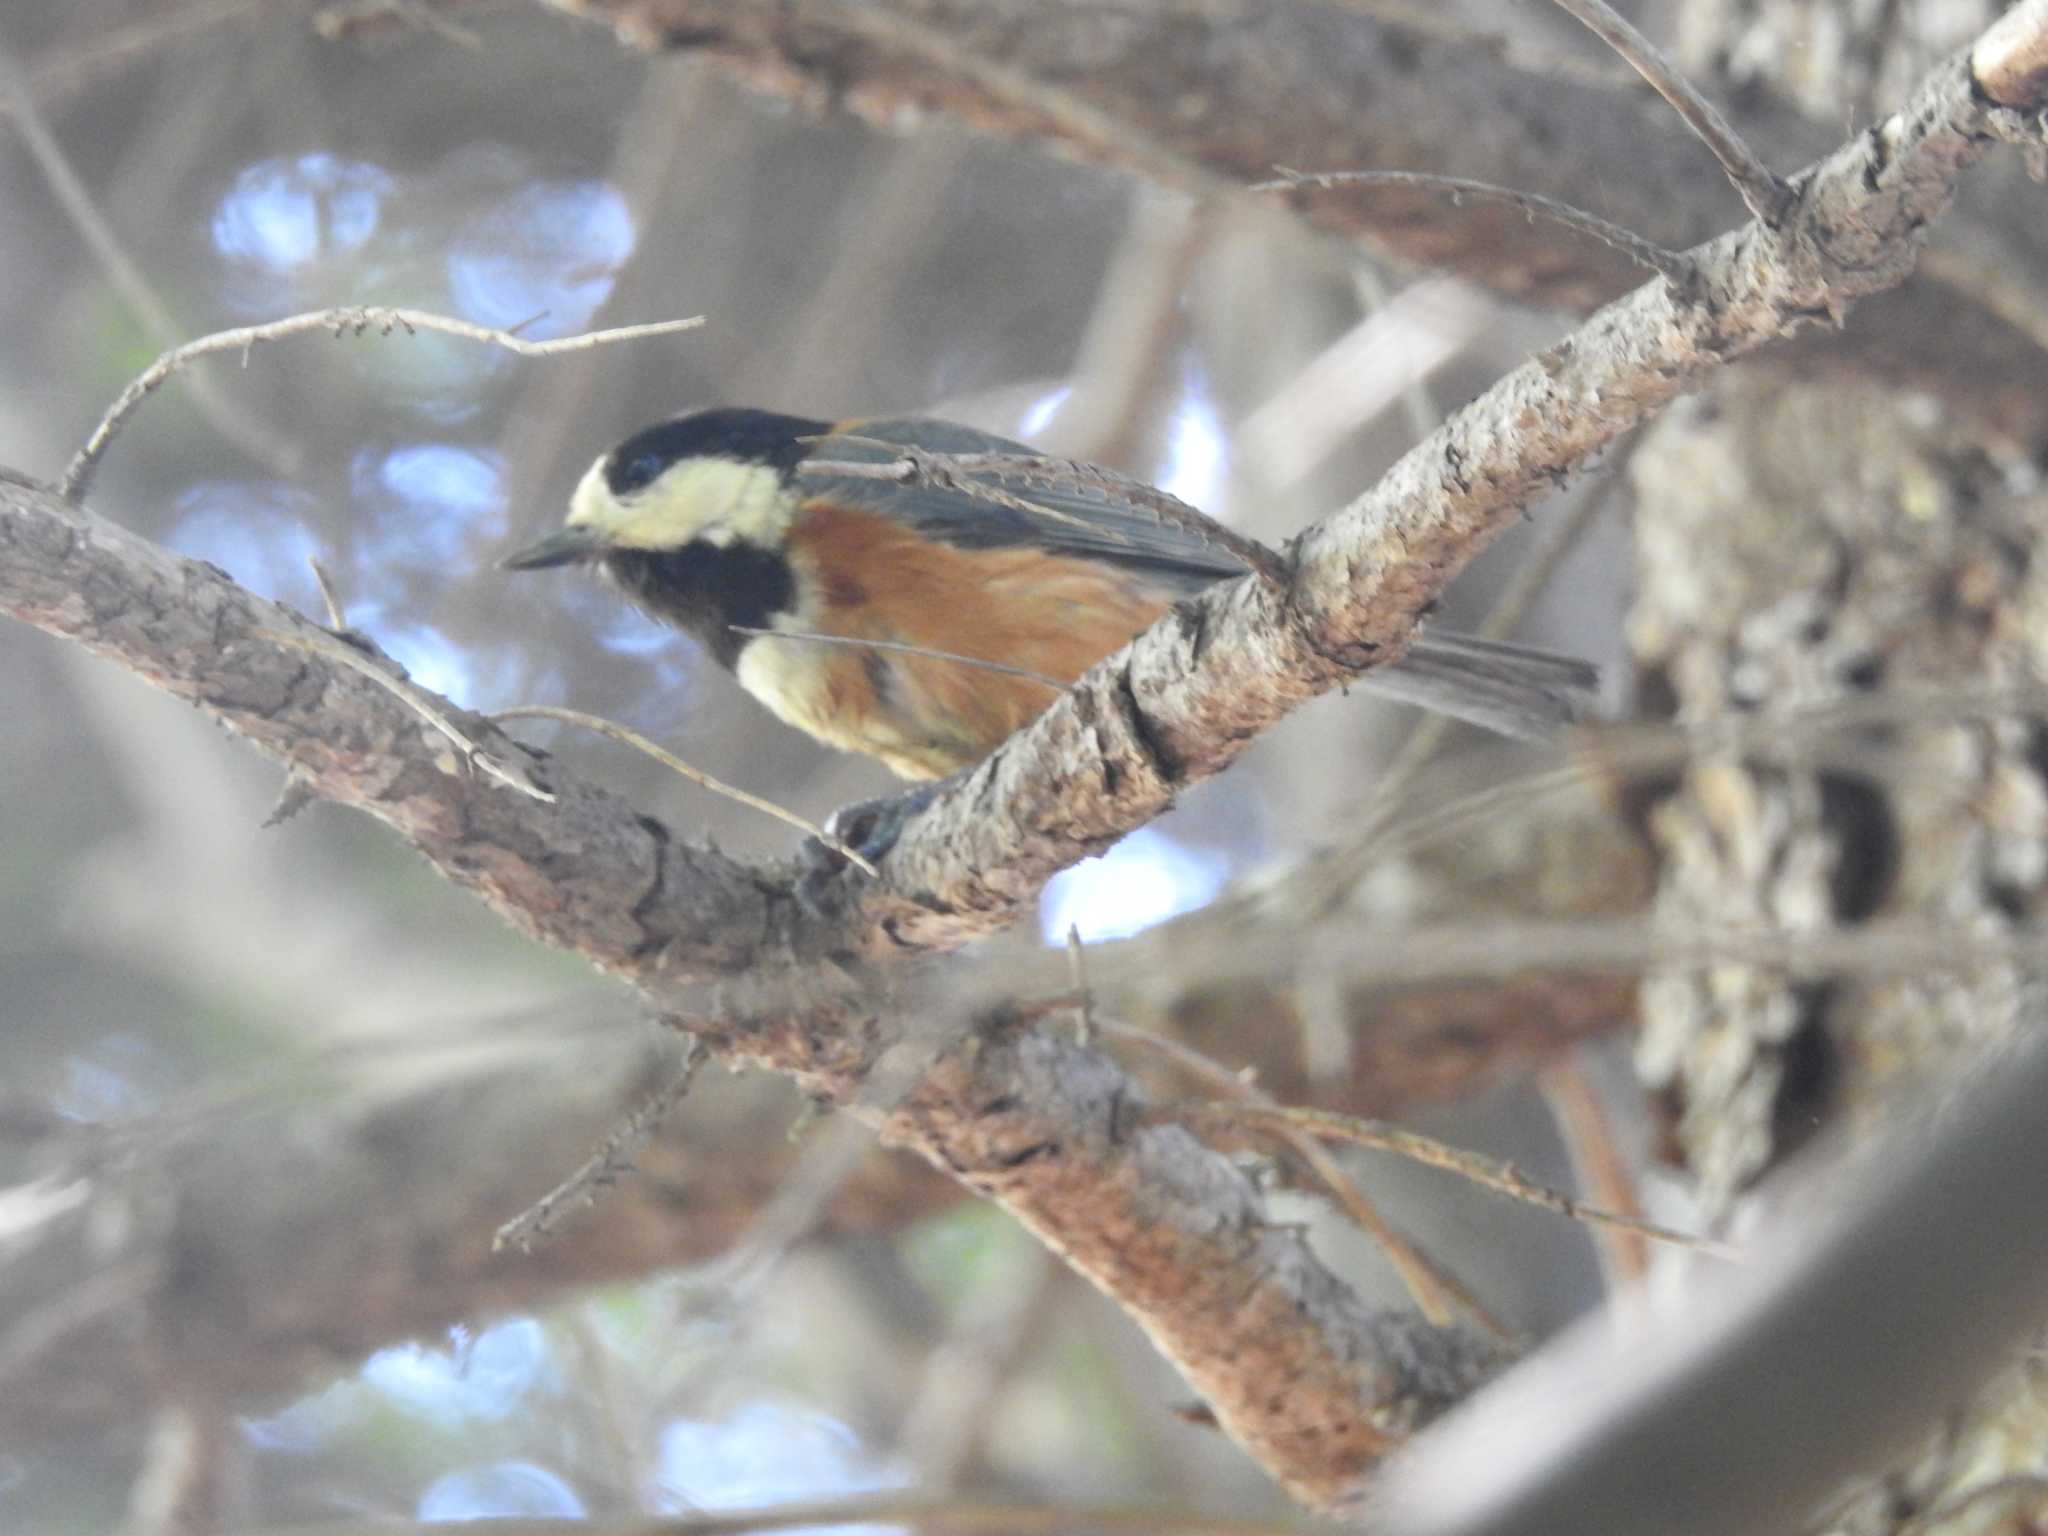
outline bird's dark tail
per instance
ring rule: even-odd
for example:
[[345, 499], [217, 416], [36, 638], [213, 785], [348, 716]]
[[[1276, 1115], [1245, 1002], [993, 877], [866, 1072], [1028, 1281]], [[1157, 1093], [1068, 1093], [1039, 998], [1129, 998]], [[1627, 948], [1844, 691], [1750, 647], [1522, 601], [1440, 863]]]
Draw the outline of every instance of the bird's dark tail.
[[1359, 684], [1385, 697], [1412, 704], [1516, 739], [1549, 740], [1588, 715], [1596, 697], [1600, 675], [1592, 664], [1560, 653], [1437, 631], [1417, 638], [1399, 662], [1366, 675]]

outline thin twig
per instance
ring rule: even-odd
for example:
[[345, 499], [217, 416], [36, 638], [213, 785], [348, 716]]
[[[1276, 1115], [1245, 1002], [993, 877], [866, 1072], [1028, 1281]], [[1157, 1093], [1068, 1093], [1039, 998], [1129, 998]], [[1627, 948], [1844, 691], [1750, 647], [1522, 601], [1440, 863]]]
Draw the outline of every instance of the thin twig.
[[601, 1193], [634, 1169], [636, 1160], [689, 1089], [708, 1056], [696, 1036], [684, 1032], [681, 1059], [667, 1080], [608, 1133], [594, 1154], [554, 1188], [494, 1232], [492, 1252], [515, 1246], [522, 1253], [530, 1251], [535, 1241], [548, 1235], [571, 1200], [594, 1206]]
[[1528, 1179], [1512, 1163], [1463, 1150], [1385, 1121], [1316, 1109], [1238, 1102], [1211, 1102], [1167, 1107], [1163, 1114], [1291, 1129], [1314, 1136], [1385, 1151], [1453, 1173], [1496, 1193], [1553, 1211], [1580, 1222], [1606, 1225], [1724, 1259], [1738, 1258], [1737, 1250], [1727, 1244], [1586, 1204]]
[[314, 578], [328, 618], [330, 628], [338, 633], [347, 629], [344, 612], [328, 574], [318, 557], [309, 555], [307, 563]]
[[[131, 311], [150, 340], [167, 347], [182, 329], [107, 221], [38, 107], [31, 85], [9, 51], [0, 46], [0, 99], [10, 101], [25, 145], [53, 195], [123, 304]], [[198, 404], [215, 429], [240, 449], [285, 475], [297, 472], [297, 453], [293, 447], [254, 424], [210, 383], [197, 391]]]
[[[1642, 1215], [1635, 1184], [1615, 1139], [1612, 1123], [1584, 1051], [1566, 1054], [1538, 1076], [1538, 1086], [1562, 1137], [1578, 1184], [1607, 1207], [1633, 1218]], [[1594, 1233], [1608, 1292], [1612, 1296], [1640, 1283], [1648, 1271], [1648, 1246], [1641, 1234], [1603, 1227]]]
[[1865, 119], [1874, 121], [1878, 114], [1881, 93], [1885, 84], [1885, 65], [1907, 24], [1905, 0], [1880, 0], [1879, 12], [1868, 28], [1864, 53], [1867, 71], [1858, 94], [1858, 104]]
[[[712, 1310], [724, 1316], [742, 1315], [762, 1283], [792, 1249], [818, 1225], [835, 1193], [876, 1146], [874, 1129], [857, 1114], [840, 1113], [827, 1121], [727, 1253], [696, 1272], [697, 1286], [717, 1298]], [[966, 1015], [942, 1007], [925, 1010], [906, 1022], [910, 1032], [897, 1039], [868, 1070], [859, 1087], [857, 1105], [883, 1115], [892, 1114], [966, 1028]], [[814, 1117], [850, 1106], [813, 1097], [788, 1133], [793, 1137], [805, 1133]]]
[[1227, 191], [1227, 183], [1195, 159], [1169, 146], [1129, 117], [1101, 110], [1073, 91], [1034, 76], [913, 17], [860, 2], [815, 9], [813, 19], [888, 50], [922, 60], [935, 78], [970, 81], [990, 104], [1034, 117], [1054, 134], [1098, 152], [1112, 163], [1136, 168], [1166, 184], [1202, 197]]
[[[1394, 1227], [1311, 1134], [1280, 1125], [1274, 1133], [1288, 1145], [1365, 1233], [1380, 1246], [1396, 1274], [1426, 1320], [1436, 1327], [1450, 1326], [1453, 1306], [1461, 1307], [1498, 1338], [1507, 1338], [1507, 1331], [1467, 1288]], [[1181, 1040], [1122, 1021], [1105, 1018], [1099, 1025], [1106, 1036], [1139, 1045], [1167, 1059], [1188, 1076], [1251, 1107], [1276, 1109], [1280, 1106], [1251, 1081]]]
[[[1167, 924], [1161, 936], [1175, 929], [1195, 932], [1227, 929], [1284, 904], [1289, 924], [1316, 922], [1348, 897], [1371, 865], [1496, 815], [1510, 803], [1523, 813], [1541, 800], [1574, 790], [1586, 780], [1582, 762], [1520, 776], [1397, 821], [1394, 811], [1456, 724], [1449, 717], [1431, 714], [1416, 723], [1381, 774], [1366, 812], [1346, 835], [1313, 851], [1286, 873], [1220, 897], [1208, 907]], [[1619, 483], [1634, 440], [1617, 454], [1608, 475], [1548, 530], [1544, 543], [1521, 566], [1475, 634], [1481, 639], [1504, 640], [1514, 633], [1566, 557], [1598, 520]]]
[[1562, 9], [1593, 31], [1646, 80], [1711, 151], [1753, 215], [1769, 227], [1776, 228], [1788, 212], [1795, 194], [1789, 184], [1769, 169], [1714, 106], [1639, 31], [1602, 0], [1554, 0]]
[[947, 1335], [926, 1353], [897, 1434], [897, 1458], [914, 1470], [920, 1486], [950, 1488], [992, 1433], [999, 1435], [998, 1398], [1014, 1376], [1043, 1357], [1035, 1348], [1053, 1320], [1066, 1317], [1058, 1305], [1063, 1265], [1042, 1245], [1026, 1237], [1017, 1253], [963, 1302]]
[[1076, 923], [1071, 923], [1065, 940], [1073, 989], [1078, 1000], [1075, 1011], [1077, 1042], [1085, 1046], [1093, 1045], [1095, 1036], [1095, 1023], [1093, 1001], [1088, 981], [1084, 946]]
[[447, 716], [436, 696], [403, 677], [392, 675], [368, 656], [340, 640], [314, 635], [302, 635], [260, 626], [252, 630], [252, 636], [309, 653], [364, 676], [403, 702], [458, 749], [463, 761], [494, 780], [529, 797], [545, 803], [553, 803], [557, 796], [536, 782], [523, 766], [504, 761], [486, 752]]
[[680, 776], [709, 791], [767, 815], [801, 831], [873, 877], [880, 875], [871, 861], [811, 821], [775, 803], [728, 784], [692, 766], [644, 736], [620, 724], [576, 710], [546, 705], [524, 705], [495, 712], [489, 717], [496, 723], [519, 719], [549, 719], [595, 731], [650, 756]]
[[998, 674], [1016, 677], [1037, 683], [1059, 693], [1070, 685], [1050, 676], [1013, 665], [902, 642], [743, 625], [729, 625], [730, 631], [737, 634], [892, 652], [965, 665]]
[[1971, 296], [1995, 317], [2025, 337], [2039, 352], [2048, 353], [2048, 291], [2031, 279], [2027, 265], [1963, 251], [1948, 246], [1932, 246], [1921, 254], [1920, 271], [1934, 282]]
[[24, 1385], [13, 1380], [48, 1353], [80, 1331], [115, 1316], [143, 1308], [163, 1277], [157, 1265], [133, 1257], [92, 1271], [70, 1287], [13, 1315], [0, 1333], [0, 1383], [8, 1384], [8, 1391], [24, 1390]]
[[1038, 448], [1102, 464], [1142, 465], [1154, 460], [1185, 382], [1178, 359], [1189, 340], [1200, 306], [1187, 302], [1191, 286], [1218, 234], [1221, 204], [1207, 201], [1192, 204], [1174, 192], [1155, 187], [1137, 190], [1070, 357], [1071, 382], [1037, 435], [1057, 446]]
[[[1225, 1516], [1150, 1505], [1110, 1506], [1034, 1505], [937, 1498], [910, 1490], [742, 1509], [606, 1520], [513, 1516], [493, 1518], [486, 1527], [495, 1536], [737, 1536], [810, 1527], [897, 1526], [962, 1536], [1077, 1536], [1082, 1533], [1122, 1536], [1300, 1536], [1323, 1527]], [[257, 1536], [423, 1536], [437, 1529], [432, 1523], [348, 1521], [265, 1528]]]
[[303, 313], [269, 322], [214, 333], [168, 350], [122, 391], [69, 465], [59, 483], [59, 493], [74, 504], [80, 500], [108, 444], [142, 402], [175, 374], [202, 357], [227, 352], [245, 353], [256, 344], [313, 332], [360, 335], [374, 328], [383, 336], [402, 328], [409, 335], [425, 330], [494, 345], [523, 357], [553, 357], [614, 343], [677, 333], [703, 325], [703, 316], [620, 327], [545, 341], [530, 341], [507, 331], [420, 310], [383, 307], [340, 307]]
[[1693, 266], [1684, 254], [1669, 250], [1611, 222], [1559, 200], [1476, 180], [1398, 170], [1361, 170], [1312, 173], [1276, 166], [1280, 178], [1253, 184], [1246, 189], [1261, 194], [1353, 187], [1405, 188], [1444, 194], [1457, 206], [1467, 199], [1510, 206], [1531, 219], [1545, 219], [1587, 235], [1618, 251], [1641, 266], [1676, 282], [1689, 278]]
[[[1322, 352], [1289, 385], [1294, 385], [1331, 355], [1333, 349], [1360, 335], [1365, 327], [1386, 325], [1395, 313], [1395, 295], [1380, 264], [1367, 256], [1352, 262], [1353, 287], [1362, 313], [1360, 322]], [[1408, 362], [1405, 357], [1400, 394], [1408, 430], [1414, 441], [1426, 438], [1441, 425], [1444, 413], [1431, 391], [1428, 368]], [[1447, 334], [1440, 338], [1446, 354], [1463, 345], [1471, 338]], [[1402, 289], [1403, 308], [1411, 301], [1413, 288]], [[1355, 419], [1353, 430], [1363, 426], [1366, 418], [1361, 411]], [[1240, 432], [1249, 424], [1240, 422]]]
[[[47, 105], [75, 92], [99, 75], [123, 68], [140, 55], [163, 50], [203, 31], [230, 23], [254, 19], [268, 10], [265, 0], [221, 0], [217, 3], [185, 6], [159, 17], [98, 31], [91, 45], [78, 53], [39, 57], [30, 71], [30, 85], [38, 100]], [[13, 100], [0, 101], [0, 116], [15, 110]]]

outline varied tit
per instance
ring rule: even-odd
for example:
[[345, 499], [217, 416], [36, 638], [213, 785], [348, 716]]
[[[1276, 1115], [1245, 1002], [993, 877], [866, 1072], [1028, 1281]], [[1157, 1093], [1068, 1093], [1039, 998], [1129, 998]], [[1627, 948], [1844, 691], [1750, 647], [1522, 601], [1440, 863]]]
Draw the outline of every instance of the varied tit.
[[[889, 463], [903, 446], [942, 455], [1032, 455], [1023, 445], [942, 421], [913, 418], [823, 422], [749, 408], [706, 409], [644, 429], [595, 461], [575, 490], [563, 529], [501, 562], [512, 570], [595, 563], [649, 614], [692, 635], [777, 717], [828, 745], [876, 757], [906, 779], [928, 780], [972, 766], [1049, 705], [1055, 692], [1152, 623], [1174, 602], [1246, 571], [1231, 554], [1161, 521], [1107, 481], [1025, 472], [1026, 466], [967, 467], [954, 476], [1003, 492], [1000, 503], [956, 488], [803, 470], [805, 465]], [[1551, 654], [1443, 634], [1419, 637], [1400, 661], [1360, 679], [1363, 686], [1516, 736], [1545, 736], [1580, 714], [1597, 680], [1590, 665]]]

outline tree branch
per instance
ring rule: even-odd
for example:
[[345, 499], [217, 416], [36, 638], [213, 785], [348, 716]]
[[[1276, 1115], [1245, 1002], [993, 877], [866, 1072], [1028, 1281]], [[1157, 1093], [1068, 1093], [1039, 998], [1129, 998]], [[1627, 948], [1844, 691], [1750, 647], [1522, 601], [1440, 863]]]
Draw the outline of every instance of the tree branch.
[[[1733, 203], [1720, 182], [1699, 176], [1699, 140], [1646, 87], [1607, 88], [1576, 73], [1570, 79], [1503, 40], [1290, 0], [1239, 0], [1228, 7], [1112, 0], [556, 0], [611, 27], [635, 46], [700, 51], [764, 89], [811, 107], [845, 107], [888, 129], [938, 110], [988, 135], [1034, 140], [1141, 177], [1187, 188], [1197, 177], [1239, 186], [1271, 177], [1273, 165], [1405, 169], [1492, 183], [1591, 211], [1668, 249], [1692, 247], [1725, 228]], [[2038, 343], [1968, 291], [1913, 279], [1846, 332], [1810, 332], [1785, 360], [1853, 370], [1890, 384], [1932, 390], [1954, 407], [2029, 440], [2048, 430], [2048, 393], [2023, 385], [2045, 365]], [[1365, 241], [1396, 260], [1459, 274], [1521, 303], [1586, 312], [1638, 281], [1629, 261], [1503, 209], [1450, 206], [1426, 189], [1304, 198], [1301, 214], [1314, 228]], [[2013, 176], [1975, 199], [1956, 225], [1973, 249], [2004, 248], [2015, 270], [2048, 270], [2048, 228]], [[1800, 166], [1829, 151], [1833, 134], [1785, 106], [1752, 99], [1737, 116], [1742, 138], [1773, 166]], [[1007, 89], [994, 91], [974, 73], [946, 69], [941, 55], [1002, 60]], [[893, 19], [929, 42], [920, 55], [878, 41]], [[1038, 82], [1074, 111], [1051, 111], [1019, 82]]]
[[[1061, 1039], [996, 1030], [946, 1054], [906, 1098], [889, 1108], [858, 1102], [881, 1045], [878, 1023], [859, 992], [782, 969], [810, 948], [787, 869], [761, 869], [673, 841], [664, 826], [504, 737], [489, 721], [448, 704], [439, 712], [494, 758], [523, 767], [557, 797], [546, 803], [464, 772], [437, 732], [385, 688], [310, 651], [260, 639], [261, 631], [321, 633], [206, 566], [168, 553], [45, 490], [0, 475], [0, 609], [79, 642], [201, 708], [298, 772], [316, 792], [376, 816], [525, 933], [579, 953], [679, 1015], [726, 1061], [768, 1066], [854, 1111], [1005, 1208], [1137, 1317], [1241, 1442], [1305, 1502], [1330, 1506], [1356, 1493], [1362, 1473], [1403, 1433], [1464, 1395], [1500, 1363], [1479, 1339], [1366, 1307], [1312, 1255], [1298, 1230], [1267, 1225], [1252, 1184], [1179, 1127], [1137, 1125], [1138, 1088], [1106, 1058]], [[695, 978], [751, 978], [754, 1010], [705, 1016]]]
[[[530, 1205], [674, 1070], [674, 1045], [646, 1039], [637, 1011], [609, 998], [540, 1015], [529, 1054], [503, 1061], [516, 1029], [492, 1020], [489, 1070], [423, 1070], [409, 1091], [392, 1092], [393, 1061], [373, 1061], [374, 1091], [360, 1091], [343, 1064], [318, 1095], [280, 1100], [272, 1089], [117, 1128], [120, 1156], [102, 1157], [107, 1128], [60, 1124], [29, 1142], [38, 1163], [84, 1163], [76, 1206], [10, 1244], [7, 1289], [0, 1301], [0, 1438], [17, 1447], [55, 1436], [117, 1429], [150, 1412], [162, 1381], [244, 1412], [312, 1387], [383, 1346], [513, 1310], [554, 1306], [575, 1293], [722, 1256], [784, 1180], [802, 1149], [773, 1133], [798, 1111], [797, 1096], [761, 1077], [722, 1080], [673, 1116], [599, 1207], [567, 1214], [560, 1237], [529, 1254], [493, 1251], [493, 1225]], [[952, 1204], [961, 1192], [912, 1158], [875, 1154], [839, 1184], [817, 1227], [826, 1234], [889, 1230]], [[107, 1221], [105, 1211], [163, 1210], [165, 1222]]]
[[1773, 226], [1788, 208], [1793, 190], [1770, 170], [1720, 113], [1637, 29], [1602, 0], [1554, 0], [1560, 6], [1616, 51], [1678, 114], [1684, 123], [1710, 150], [1754, 217]]
[[[1184, 606], [1090, 674], [956, 790], [911, 824], [884, 868], [889, 883], [821, 921], [793, 901], [788, 868], [751, 866], [675, 842], [664, 827], [450, 705], [446, 714], [480, 747], [546, 781], [549, 803], [459, 774], [413, 711], [361, 676], [257, 633], [311, 629], [206, 566], [170, 555], [46, 491], [0, 478], [0, 609], [84, 644], [197, 705], [301, 773], [318, 792], [378, 817], [520, 928], [636, 985], [664, 1012], [681, 1012], [724, 1059], [766, 1065], [840, 1102], [1010, 1211], [1127, 1309], [1216, 1411], [1219, 1422], [1298, 1498], [1326, 1508], [1349, 1504], [1382, 1451], [1488, 1374], [1497, 1359], [1474, 1338], [1365, 1309], [1290, 1230], [1267, 1225], [1252, 1186], [1178, 1127], [1140, 1124], [1136, 1085], [1100, 1055], [1050, 1035], [987, 1025], [951, 1048], [892, 1109], [858, 1102], [885, 1037], [870, 997], [799, 966], [826, 950], [877, 955], [952, 947], [1009, 920], [1055, 870], [1155, 815], [1180, 788], [1222, 770], [1255, 734], [1298, 704], [1400, 654], [1416, 621], [1484, 542], [1614, 439], [1725, 361], [1901, 281], [1960, 173], [1994, 144], [1996, 126], [1962, 57], [1937, 67], [1902, 114], [1808, 172], [1781, 228], [1744, 227], [1693, 252], [1700, 276], [1683, 294], [1660, 280], [1625, 297], [1462, 411], [1355, 504], [1301, 536], [1292, 587], [1242, 580]], [[734, 978], [755, 997], [708, 1013], [694, 983]]]
[[1699, 274], [1683, 293], [1661, 279], [1641, 287], [1493, 386], [1405, 455], [1373, 489], [1296, 540], [1291, 588], [1244, 580], [1203, 594], [1081, 679], [1040, 718], [907, 826], [857, 924], [819, 942], [859, 944], [879, 926], [891, 946], [948, 948], [1004, 925], [1053, 873], [1160, 812], [1184, 789], [1225, 769], [1257, 734], [1302, 703], [1400, 655], [1416, 622], [1469, 559], [1527, 508], [1716, 367], [1801, 327], [1842, 317], [1855, 300], [1902, 282], [1928, 229], [1947, 209], [1957, 176], [1995, 142], [1988, 112], [1960, 55], [1935, 70], [1900, 114], [1802, 174], [1799, 201], [1775, 230], [1755, 221], [1689, 253]]

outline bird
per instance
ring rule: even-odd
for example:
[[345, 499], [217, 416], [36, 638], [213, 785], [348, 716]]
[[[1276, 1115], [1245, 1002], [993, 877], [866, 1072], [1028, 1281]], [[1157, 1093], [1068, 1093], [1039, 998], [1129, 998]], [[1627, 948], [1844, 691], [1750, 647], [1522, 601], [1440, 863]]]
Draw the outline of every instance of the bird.
[[[692, 637], [780, 720], [828, 746], [876, 758], [905, 780], [927, 783], [971, 768], [1049, 705], [1057, 693], [1180, 601], [1249, 568], [1200, 516], [1161, 518], [1169, 498], [1111, 472], [1044, 459], [1022, 443], [925, 416], [828, 421], [748, 407], [703, 407], [643, 428], [597, 458], [575, 487], [562, 528], [499, 561], [510, 571], [593, 565], [650, 616]], [[1598, 681], [1591, 665], [1549, 652], [1432, 631], [1417, 637], [1401, 660], [1362, 677], [1360, 684], [1514, 737], [1547, 737], [1585, 713]]]

